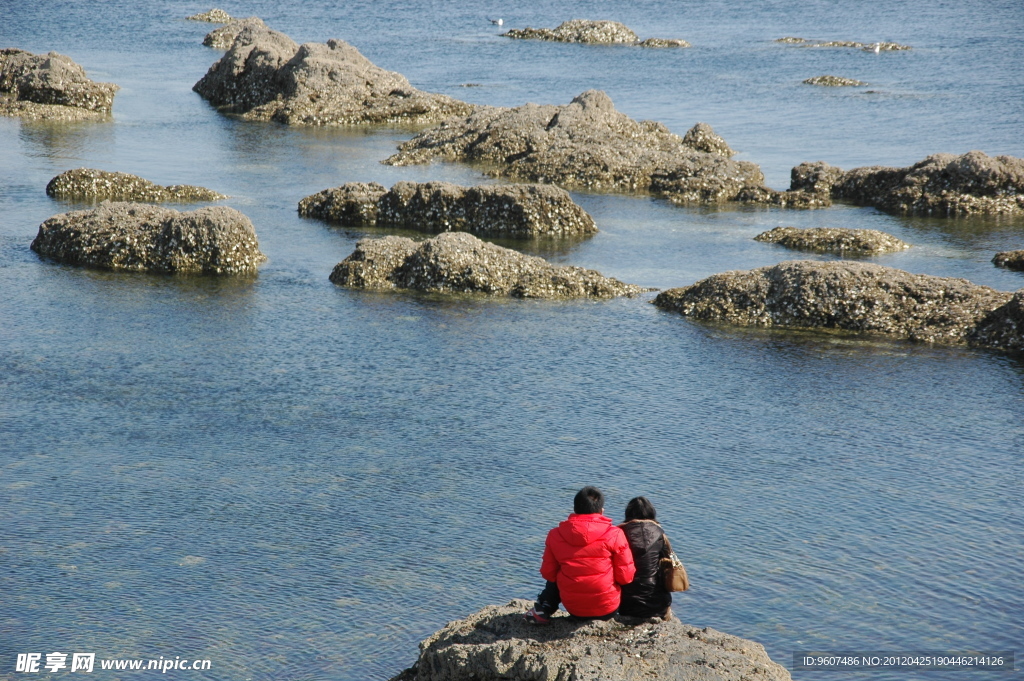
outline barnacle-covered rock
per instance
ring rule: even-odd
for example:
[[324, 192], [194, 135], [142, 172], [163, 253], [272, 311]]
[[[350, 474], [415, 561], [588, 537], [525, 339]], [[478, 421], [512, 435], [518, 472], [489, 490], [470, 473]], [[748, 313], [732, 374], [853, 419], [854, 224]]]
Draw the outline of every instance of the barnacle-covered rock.
[[455, 115], [466, 115], [474, 109], [471, 105], [443, 95], [425, 92], [412, 87], [402, 75], [379, 68], [367, 59], [354, 47], [340, 40], [298, 45], [284, 34], [267, 28], [261, 23], [251, 22], [241, 28], [227, 52], [192, 89], [216, 106], [249, 120], [270, 120], [293, 125], [423, 124], [437, 122]]
[[804, 80], [803, 83], [813, 85], [833, 87], [839, 87], [862, 86], [868, 85], [868, 83], [852, 79], [830, 75], [823, 75], [810, 78]]
[[214, 8], [204, 13], [200, 13], [186, 17], [189, 20], [200, 21], [212, 23], [227, 23], [232, 21], [234, 19], [225, 11], [218, 8]]
[[204, 37], [203, 44], [213, 48], [226, 50], [230, 48], [239, 34], [246, 28], [252, 27], [258, 30], [262, 29], [269, 30], [265, 23], [258, 17], [254, 16], [242, 19], [232, 19], [224, 25], [210, 32]]
[[388, 191], [377, 183], [351, 183], [306, 197], [299, 202], [299, 214], [308, 217], [317, 217], [352, 225], [363, 225], [434, 232], [456, 231], [495, 236], [570, 236], [591, 234], [597, 231], [592, 218], [574, 202], [566, 191], [552, 185], [486, 185], [467, 188], [444, 182], [399, 182]]
[[818, 228], [800, 229], [793, 227], [777, 227], [753, 237], [757, 241], [778, 244], [785, 247], [797, 250], [838, 253], [844, 255], [874, 255], [907, 249], [910, 245], [895, 237], [880, 231], [867, 229]]
[[148, 203], [174, 202], [213, 201], [228, 197], [203, 187], [188, 185], [161, 186], [137, 176], [125, 173], [82, 168], [67, 171], [53, 178], [46, 186], [46, 193], [51, 196], [64, 199], [89, 200], [101, 200], [105, 199], [150, 202]]
[[446, 232], [421, 242], [398, 236], [359, 240], [354, 252], [334, 268], [329, 279], [337, 285], [378, 290], [405, 289], [442, 293], [478, 293], [519, 298], [606, 298], [637, 295], [647, 289], [602, 276], [599, 272], [578, 267], [552, 265], [543, 259], [485, 242], [465, 232]]
[[68, 57], [54, 52], [38, 56], [20, 49], [6, 48], [0, 50], [0, 115], [16, 116], [28, 119], [63, 120], [81, 120], [105, 118], [110, 114], [114, 96], [119, 87], [111, 83], [97, 83], [87, 77], [84, 69]]
[[266, 258], [260, 250], [255, 230], [249, 219], [239, 211], [226, 207], [207, 207], [186, 213], [147, 204], [123, 202], [104, 202], [95, 209], [70, 212], [51, 217], [42, 224], [31, 248], [39, 254], [65, 264], [125, 271], [171, 273], [235, 274], [253, 272]]
[[696, 150], [728, 157], [735, 155], [735, 151], [731, 149], [724, 139], [715, 133], [711, 126], [702, 122], [695, 124], [683, 137], [682, 141], [684, 145]]
[[652, 38], [640, 42], [637, 34], [621, 23], [614, 21], [600, 21], [576, 19], [564, 22], [554, 29], [540, 28], [511, 29], [503, 35], [507, 37], [519, 39], [528, 39], [572, 43], [597, 44], [622, 44], [656, 48], [671, 47], [690, 47], [687, 41]]
[[871, 52], [894, 51], [904, 51], [913, 49], [909, 46], [893, 42], [882, 42], [866, 43], [844, 40], [811, 40], [795, 37], [783, 37], [774, 42], [794, 45], [799, 47], [838, 48], [853, 48]]
[[999, 267], [1013, 270], [1024, 271], [1024, 250], [997, 252], [992, 260], [993, 264]]
[[999, 291], [960, 279], [915, 274], [874, 264], [846, 261], [789, 261], [770, 267], [714, 275], [690, 286], [662, 291], [653, 302], [658, 306], [696, 319], [719, 321], [742, 326], [782, 327], [806, 329], [834, 329], [944, 344], [966, 344], [1012, 350], [1024, 348], [1024, 319], [1020, 307], [1021, 296]]

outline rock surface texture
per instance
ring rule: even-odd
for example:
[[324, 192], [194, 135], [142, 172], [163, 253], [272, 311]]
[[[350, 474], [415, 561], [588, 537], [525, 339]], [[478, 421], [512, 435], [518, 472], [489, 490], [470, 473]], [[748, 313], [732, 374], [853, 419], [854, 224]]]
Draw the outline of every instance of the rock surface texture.
[[83, 68], [66, 56], [53, 52], [43, 55], [37, 55], [18, 49], [0, 49], [0, 115], [14, 116], [37, 120], [82, 120], [104, 118], [110, 114], [114, 96], [119, 87], [111, 83], [97, 83], [87, 77]]
[[834, 47], [859, 49], [870, 52], [895, 51], [904, 51], [913, 49], [909, 46], [893, 42], [886, 42], [864, 43], [855, 41], [835, 40], [828, 41], [818, 40], [809, 40], [797, 37], [785, 37], [774, 41], [780, 43], [789, 44], [801, 47], [814, 47], [825, 48]]
[[352, 254], [334, 268], [329, 280], [336, 284], [350, 287], [379, 290], [406, 289], [438, 293], [478, 293], [519, 298], [606, 298], [637, 295], [647, 289], [604, 277], [598, 272], [577, 267], [555, 266], [538, 257], [529, 256], [482, 241], [467, 233], [447, 232], [422, 242], [395, 236], [360, 240]]
[[225, 10], [214, 8], [204, 13], [199, 13], [185, 18], [189, 20], [200, 21], [212, 23], [227, 23], [232, 21], [234, 19]]
[[910, 167], [898, 168], [876, 166], [857, 168], [845, 172], [822, 162], [802, 164], [792, 170], [791, 190], [817, 194], [823, 201], [829, 198], [843, 199], [859, 205], [870, 205], [888, 212], [940, 216], [951, 216], [978, 213], [1024, 214], [1024, 159], [1008, 156], [990, 157], [979, 151], [971, 151], [962, 155], [942, 154], [933, 155]]
[[838, 253], [845, 255], [872, 255], [898, 251], [907, 249], [910, 245], [893, 236], [877, 230], [861, 229], [819, 228], [800, 229], [793, 227], [778, 227], [753, 237], [757, 241], [778, 244], [785, 247], [797, 250]]
[[528, 39], [572, 43], [597, 44], [622, 44], [656, 48], [675, 47], [691, 47], [685, 40], [677, 40], [653, 38], [641, 41], [635, 32], [619, 22], [576, 19], [564, 22], [554, 29], [540, 28], [513, 29], [502, 35], [517, 39]]
[[446, 96], [420, 91], [399, 74], [381, 69], [367, 59], [354, 47], [340, 40], [298, 45], [284, 34], [254, 22], [242, 27], [227, 52], [192, 89], [214, 105], [249, 120], [269, 120], [295, 125], [421, 124], [438, 122], [452, 116], [471, 113], [473, 106]]
[[393, 165], [407, 165], [438, 160], [487, 163], [490, 175], [531, 182], [555, 183], [565, 187], [607, 191], [655, 193], [681, 204], [737, 201], [796, 206], [816, 205], [820, 197], [804, 192], [777, 192], [764, 186], [764, 177], [756, 164], [730, 160], [728, 145], [705, 124], [699, 124], [682, 138], [670, 132], [663, 124], [651, 121], [636, 121], [617, 111], [606, 93], [590, 89], [563, 106], [528, 104], [514, 108], [481, 107], [464, 119], [451, 119], [399, 146], [399, 152], [384, 162]]
[[210, 32], [204, 37], [203, 44], [206, 46], [218, 49], [226, 50], [230, 48], [239, 34], [246, 28], [251, 27], [257, 30], [270, 30], [260, 18], [254, 16], [242, 19], [234, 19], [222, 26]]
[[998, 252], [993, 258], [992, 262], [998, 267], [1021, 271], [1024, 271], [1024, 250]]
[[172, 202], [212, 201], [227, 198], [226, 196], [202, 187], [187, 185], [160, 186], [135, 175], [124, 173], [81, 168], [67, 171], [55, 177], [47, 184], [46, 193], [51, 196], [64, 199], [101, 200], [105, 199], [150, 202], [148, 203]]
[[868, 83], [852, 79], [830, 75], [823, 75], [810, 78], [803, 81], [806, 84], [822, 86], [835, 87], [866, 86]]
[[700, 629], [674, 621], [650, 620], [573, 621], [570, 617], [556, 615], [548, 625], [539, 627], [526, 624], [521, 616], [533, 603], [516, 599], [504, 606], [489, 606], [461, 620], [450, 623], [420, 644], [420, 656], [414, 665], [390, 681], [552, 681], [557, 680], [600, 681], [790, 681], [790, 674], [780, 665], [772, 661], [760, 644], [706, 628]]
[[62, 263], [87, 267], [137, 272], [227, 274], [254, 272], [266, 258], [260, 250], [253, 225], [245, 215], [229, 207], [208, 207], [185, 213], [166, 208], [126, 202], [105, 202], [95, 209], [70, 212], [51, 217], [42, 224], [31, 248], [38, 253]]
[[964, 344], [1008, 350], [1024, 350], [1024, 313], [1021, 306], [1024, 290], [1012, 294], [973, 284], [967, 280], [914, 274], [873, 264], [845, 261], [788, 261], [772, 267], [718, 274], [686, 287], [662, 291], [654, 301], [657, 306], [697, 319], [719, 321], [744, 326], [832, 329], [875, 334], [933, 343]]
[[487, 185], [468, 188], [442, 182], [415, 183], [401, 181], [388, 190], [376, 183], [351, 183], [306, 197], [299, 204], [299, 215], [325, 219], [353, 225], [366, 225], [433, 232], [457, 231], [496, 236], [570, 236], [591, 234], [597, 231], [592, 218], [574, 202], [566, 191], [550, 185]]

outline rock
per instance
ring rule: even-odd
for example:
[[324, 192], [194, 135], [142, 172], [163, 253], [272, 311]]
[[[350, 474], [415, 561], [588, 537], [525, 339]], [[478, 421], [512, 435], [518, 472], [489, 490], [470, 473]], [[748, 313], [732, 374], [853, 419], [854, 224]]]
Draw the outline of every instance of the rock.
[[447, 232], [418, 243], [408, 238], [393, 236], [358, 241], [354, 252], [334, 268], [329, 280], [339, 285], [378, 290], [405, 289], [442, 293], [481, 293], [519, 298], [606, 298], [637, 295], [647, 289], [604, 277], [598, 272], [577, 267], [551, 265], [541, 258], [529, 256], [485, 242], [467, 233]]
[[214, 8], [204, 13], [199, 13], [185, 18], [189, 20], [200, 21], [212, 23], [227, 23], [233, 21], [233, 19], [225, 10]]
[[963, 344], [1012, 350], [1024, 348], [1024, 316], [1021, 312], [1021, 290], [1016, 295], [973, 284], [967, 280], [914, 274], [873, 264], [847, 261], [792, 261], [769, 267], [714, 275], [693, 285], [664, 291], [654, 300], [655, 306], [701, 320], [714, 320], [742, 326], [783, 327], [806, 329], [834, 329], [944, 344]]
[[83, 68], [66, 56], [53, 52], [43, 55], [37, 55], [18, 49], [0, 49], [0, 115], [17, 116], [28, 119], [65, 120], [80, 120], [104, 118], [110, 114], [114, 96], [119, 87], [111, 83], [97, 83], [87, 77]]
[[828, 41], [816, 40], [810, 40], [794, 37], [785, 37], [774, 41], [781, 43], [795, 45], [799, 47], [832, 47], [853, 48], [871, 52], [890, 51], [904, 51], [912, 49], [910, 46], [900, 44], [893, 42], [885, 42], [865, 43], [853, 41], [839, 40]]
[[239, 34], [247, 27], [252, 27], [258, 30], [262, 29], [270, 30], [260, 18], [254, 16], [249, 18], [232, 20], [225, 25], [213, 30], [204, 37], [203, 44], [213, 48], [226, 50], [230, 48]]
[[207, 207], [185, 213], [174, 210], [145, 204], [106, 201], [94, 209], [70, 212], [51, 217], [42, 224], [31, 248], [38, 253], [62, 263], [87, 267], [140, 272], [226, 274], [253, 272], [266, 258], [260, 251], [253, 225], [245, 215], [229, 207]]
[[177, 202], [212, 201], [227, 198], [226, 196], [202, 187], [187, 185], [160, 186], [140, 177], [125, 173], [81, 168], [67, 171], [55, 177], [47, 184], [46, 193], [51, 196], [66, 199], [93, 200], [106, 199], [151, 202]]
[[852, 79], [830, 75], [823, 75], [804, 80], [803, 83], [813, 85], [835, 87], [862, 86], [868, 85], [868, 83]]
[[992, 260], [993, 264], [999, 267], [1015, 270], [1024, 271], [1024, 250], [1015, 250], [996, 253]]
[[793, 169], [791, 190], [806, 189], [813, 185], [820, 194], [828, 193], [831, 198], [844, 199], [859, 205], [869, 205], [893, 213], [951, 216], [978, 213], [1024, 214], [1024, 159], [1008, 156], [990, 157], [977, 150], [961, 155], [935, 154], [908, 168], [864, 167], [844, 172], [823, 163], [805, 164]]
[[420, 124], [437, 122], [452, 116], [471, 113], [473, 106], [449, 97], [417, 90], [400, 74], [381, 69], [367, 59], [354, 47], [340, 40], [298, 45], [284, 34], [254, 23], [242, 27], [228, 51], [192, 89], [216, 106], [249, 120], [270, 120], [294, 125]]
[[728, 157], [736, 154], [729, 146], [724, 139], [715, 133], [711, 126], [705, 123], [700, 122], [695, 125], [683, 136], [682, 141], [684, 145], [696, 150]]
[[758, 235], [753, 239], [761, 242], [776, 243], [787, 248], [798, 250], [838, 253], [844, 255], [874, 255], [907, 249], [910, 245], [893, 236], [877, 230], [863, 229], [820, 228], [800, 229], [793, 227], [777, 227]]
[[592, 234], [597, 231], [592, 218], [574, 202], [566, 191], [550, 185], [489, 185], [466, 188], [443, 182], [399, 182], [389, 192], [377, 183], [351, 183], [306, 197], [299, 204], [299, 215], [332, 220], [346, 224], [438, 232], [454, 231], [497, 236], [563, 236]]
[[531, 39], [572, 43], [597, 44], [623, 44], [644, 47], [691, 47], [686, 41], [651, 38], [641, 42], [637, 35], [630, 29], [621, 23], [613, 21], [597, 21], [577, 19], [564, 22], [554, 29], [536, 29], [528, 27], [524, 29], [511, 29], [502, 36], [519, 39]]
[[547, 680], [656, 681], [790, 681], [790, 673], [771, 660], [761, 644], [707, 628], [701, 629], [673, 621], [624, 619], [579, 621], [558, 613], [547, 626], [532, 626], [524, 622], [522, 615], [533, 603], [516, 599], [504, 606], [488, 606], [462, 620], [452, 622], [420, 643], [420, 656], [413, 667], [394, 677], [391, 681], [536, 681]]

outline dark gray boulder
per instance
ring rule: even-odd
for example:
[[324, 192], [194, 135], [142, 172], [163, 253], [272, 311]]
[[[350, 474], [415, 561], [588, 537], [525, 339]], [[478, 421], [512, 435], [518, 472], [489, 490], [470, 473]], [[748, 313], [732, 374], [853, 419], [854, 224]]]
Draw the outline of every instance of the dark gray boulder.
[[252, 27], [258, 30], [270, 30], [262, 20], [257, 16], [240, 19], [231, 19], [222, 26], [206, 34], [203, 40], [203, 45], [219, 49], [226, 50], [230, 48], [239, 34], [246, 28]]
[[545, 260], [485, 242], [467, 233], [447, 232], [421, 242], [395, 236], [359, 240], [354, 252], [334, 268], [329, 279], [337, 285], [376, 290], [403, 289], [437, 293], [474, 293], [521, 298], [607, 298], [638, 295], [647, 289], [602, 276], [599, 272], [578, 267], [552, 265]]
[[171, 273], [234, 274], [254, 272], [266, 258], [261, 252], [253, 225], [245, 215], [229, 207], [208, 207], [186, 212], [144, 204], [121, 202], [105, 202], [95, 209], [70, 212], [51, 217], [42, 224], [31, 248], [39, 254], [65, 264], [125, 271]]
[[523, 237], [546, 236], [575, 236], [595, 233], [597, 229], [592, 218], [574, 202], [566, 191], [551, 185], [486, 185], [467, 188], [443, 182], [414, 183], [401, 181], [388, 190], [376, 183], [351, 183], [306, 197], [300, 201], [298, 211], [303, 217], [316, 217], [346, 224], [436, 232], [459, 231], [485, 235]]
[[402, 75], [379, 68], [367, 59], [354, 47], [340, 40], [298, 45], [284, 34], [265, 27], [262, 22], [243, 25], [227, 52], [192, 89], [225, 112], [237, 114], [248, 120], [271, 120], [287, 124], [316, 126], [380, 124], [415, 124], [434, 123], [456, 115], [467, 115], [473, 106], [446, 96], [422, 91], [411, 86]]
[[205, 188], [191, 185], [179, 185], [161, 186], [137, 176], [125, 173], [82, 168], [66, 171], [53, 178], [46, 186], [46, 193], [56, 198], [93, 201], [106, 199], [128, 201], [137, 201], [153, 203], [170, 202], [212, 201], [227, 198], [226, 196]]
[[110, 115], [114, 96], [119, 87], [111, 83], [97, 83], [87, 77], [84, 69], [68, 57], [54, 52], [43, 55], [37, 55], [18, 49], [0, 49], [0, 114], [38, 120], [81, 120], [105, 118]]
[[1016, 295], [973, 284], [967, 280], [914, 274], [873, 264], [847, 261], [792, 261], [769, 267], [714, 275], [691, 286], [662, 291], [653, 302], [659, 307], [699, 320], [717, 321], [743, 326], [782, 327], [805, 329], [833, 329], [943, 344], [966, 344], [1014, 351], [1024, 347], [1024, 320], [1020, 307], [1021, 291]]
[[1006, 251], [997, 253], [991, 261], [998, 267], [1014, 270], [1024, 271], [1024, 250], [1015, 250], [1013, 251]]
[[911, 245], [891, 235], [877, 230], [864, 229], [818, 228], [799, 229], [794, 227], [778, 227], [755, 236], [753, 240], [769, 243], [774, 243], [796, 250], [837, 253], [844, 255], [873, 255], [904, 250]]
[[420, 655], [414, 666], [393, 677], [392, 681], [545, 681], [560, 680], [597, 681], [791, 681], [785, 668], [771, 660], [761, 644], [707, 628], [699, 629], [677, 621], [615, 619], [608, 621], [577, 621], [559, 612], [547, 626], [532, 626], [524, 622], [522, 615], [533, 603], [515, 599], [505, 606], [488, 606], [462, 620], [452, 622], [420, 643]]
[[540, 28], [513, 29], [502, 35], [517, 39], [529, 39], [560, 42], [604, 45], [613, 44], [620, 44], [659, 48], [672, 47], [690, 47], [687, 41], [652, 38], [642, 41], [638, 38], [637, 34], [620, 22], [576, 19], [564, 22], [554, 29]]

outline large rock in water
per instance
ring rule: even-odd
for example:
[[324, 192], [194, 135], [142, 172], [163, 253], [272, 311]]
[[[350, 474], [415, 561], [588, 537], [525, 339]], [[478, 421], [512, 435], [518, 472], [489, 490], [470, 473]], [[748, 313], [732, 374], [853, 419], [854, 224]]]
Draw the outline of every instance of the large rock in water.
[[270, 30], [260, 18], [254, 16], [242, 19], [231, 19], [222, 26], [210, 32], [204, 36], [203, 44], [217, 49], [227, 50], [231, 47], [237, 37], [244, 29], [252, 27], [258, 30]]
[[1024, 350], [1024, 316], [1021, 305], [1023, 290], [1016, 295], [973, 284], [967, 280], [914, 274], [873, 264], [845, 261], [792, 261], [769, 267], [714, 275], [691, 286], [662, 291], [653, 302], [658, 306], [696, 319], [719, 321], [744, 326], [779, 327], [806, 329], [835, 329], [945, 344], [965, 344], [1009, 350]]
[[641, 42], [636, 33], [619, 22], [576, 19], [564, 22], [554, 29], [540, 28], [511, 29], [502, 36], [519, 39], [532, 39], [571, 43], [598, 44], [624, 44], [645, 47], [690, 47], [687, 41], [651, 38]]
[[114, 95], [120, 87], [111, 83], [97, 83], [88, 78], [83, 68], [66, 56], [53, 52], [43, 55], [37, 55], [18, 49], [0, 49], [0, 115], [17, 116], [28, 119], [63, 120], [79, 120], [104, 118], [110, 114]]
[[301, 216], [326, 219], [350, 225], [373, 226], [435, 232], [458, 231], [497, 236], [569, 236], [590, 234], [597, 231], [592, 218], [574, 202], [566, 191], [550, 185], [488, 185], [467, 188], [443, 182], [398, 182], [389, 191], [377, 183], [351, 183], [306, 197], [300, 201], [298, 209]]
[[489, 163], [491, 175], [533, 182], [556, 183], [564, 187], [611, 191], [656, 193], [678, 203], [718, 203], [728, 201], [744, 201], [782, 205], [808, 205], [805, 200], [818, 198], [804, 192], [777, 192], [763, 186], [764, 177], [756, 164], [731, 160], [726, 153], [728, 146], [705, 125], [700, 124], [683, 139], [659, 122], [635, 120], [617, 111], [605, 92], [590, 89], [563, 106], [528, 104], [514, 108], [480, 107], [465, 119], [452, 119], [413, 138], [399, 147], [399, 152], [384, 162], [393, 165], [408, 165], [439, 160]]
[[972, 151], [961, 155], [943, 154], [933, 155], [910, 167], [898, 168], [876, 166], [857, 168], [845, 172], [822, 162], [802, 164], [792, 170], [791, 190], [817, 194], [824, 202], [831, 198], [847, 200], [855, 204], [873, 206], [891, 213], [950, 216], [978, 213], [1024, 214], [1024, 159], [1008, 156], [990, 157], [980, 151]]
[[552, 265], [544, 260], [485, 242], [467, 233], [447, 232], [422, 242], [395, 236], [359, 240], [354, 252], [334, 268], [329, 279], [336, 284], [350, 287], [380, 290], [406, 289], [442, 293], [479, 293], [520, 298], [606, 298], [637, 295], [647, 289], [602, 276], [599, 272], [578, 267]]
[[202, 187], [190, 185], [179, 185], [161, 186], [137, 176], [125, 173], [82, 168], [66, 171], [53, 178], [46, 186], [46, 193], [51, 196], [64, 199], [91, 200], [101, 200], [105, 199], [150, 202], [177, 202], [212, 201], [227, 198], [226, 196]]
[[786, 669], [771, 660], [761, 644], [706, 628], [700, 629], [672, 620], [667, 622], [638, 620], [580, 621], [557, 614], [547, 626], [535, 626], [524, 623], [522, 615], [533, 603], [517, 599], [503, 606], [488, 606], [462, 620], [454, 621], [420, 643], [420, 655], [414, 666], [393, 677], [392, 681], [718, 681], [791, 681]]
[[838, 253], [848, 255], [872, 255], [898, 251], [909, 248], [909, 244], [889, 234], [876, 230], [864, 229], [818, 228], [799, 229], [794, 227], [778, 227], [753, 237], [756, 241], [774, 243], [797, 250]]
[[250, 120], [270, 120], [296, 125], [413, 124], [434, 123], [455, 115], [467, 115], [473, 106], [446, 96], [420, 91], [412, 86], [402, 75], [379, 68], [367, 59], [354, 47], [340, 40], [298, 45], [284, 34], [251, 21], [241, 29], [228, 51], [192, 89], [216, 106]]
[[1016, 250], [1014, 251], [1005, 251], [996, 253], [992, 260], [993, 264], [999, 267], [1013, 270], [1024, 271], [1024, 250]]
[[97, 268], [140, 272], [230, 274], [253, 272], [267, 258], [261, 253], [253, 225], [245, 215], [229, 207], [206, 207], [188, 213], [145, 204], [121, 202], [105, 202], [95, 209], [70, 212], [51, 217], [42, 224], [31, 248], [38, 253], [62, 263]]

